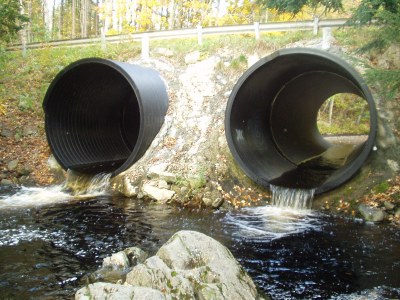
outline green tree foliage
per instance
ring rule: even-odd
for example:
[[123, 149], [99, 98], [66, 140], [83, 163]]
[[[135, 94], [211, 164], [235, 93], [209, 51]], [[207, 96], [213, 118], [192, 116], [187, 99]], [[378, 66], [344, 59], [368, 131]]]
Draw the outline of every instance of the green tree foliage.
[[20, 4], [18, 0], [0, 0], [0, 41], [7, 42], [16, 35], [19, 30], [22, 29], [23, 23], [29, 21], [25, 16], [21, 14], [21, 9]]
[[362, 26], [376, 25], [381, 26], [374, 36], [373, 40], [366, 44], [361, 50], [364, 51], [376, 48], [383, 48], [393, 43], [400, 43], [400, 37], [399, 33], [400, 27], [400, 1], [396, 0], [363, 0], [353, 14], [349, 22], [351, 25]]
[[[353, 25], [358, 26], [372, 26], [378, 29], [373, 31], [371, 39], [367, 40], [363, 46], [358, 51], [362, 53], [366, 52], [379, 51], [378, 55], [384, 55], [385, 51], [390, 47], [400, 47], [400, 0], [363, 0], [353, 14], [349, 22]], [[366, 75], [369, 82], [374, 83], [379, 82], [382, 91], [388, 98], [394, 98], [400, 89], [400, 69], [392, 67], [388, 69], [370, 68]]]
[[342, 0], [257, 0], [262, 4], [268, 8], [277, 10], [279, 14], [280, 13], [289, 13], [295, 15], [299, 13], [306, 7], [310, 7], [314, 11], [314, 15], [316, 15], [317, 9], [322, 8], [322, 14], [330, 12], [334, 12], [343, 10]]

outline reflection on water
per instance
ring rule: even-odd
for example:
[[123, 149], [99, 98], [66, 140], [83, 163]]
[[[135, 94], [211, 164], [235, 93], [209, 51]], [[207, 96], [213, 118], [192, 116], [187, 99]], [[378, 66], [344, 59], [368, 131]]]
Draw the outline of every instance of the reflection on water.
[[[331, 297], [363, 290], [384, 284], [389, 286], [400, 287], [400, 233], [391, 227], [370, 225], [345, 219], [331, 217], [306, 210], [301, 212], [271, 207], [258, 207], [227, 211], [186, 210], [137, 200], [105, 196], [81, 199], [63, 197], [45, 205], [4, 206], [0, 210], [0, 296], [13, 299], [44, 298], [71, 299], [76, 290], [81, 286], [80, 279], [85, 273], [95, 270], [100, 266], [103, 258], [126, 247], [138, 246], [152, 254], [175, 232], [183, 229], [200, 231], [218, 240], [228, 247], [253, 278], [261, 291], [276, 299], [327, 299]], [[2, 202], [11, 197], [0, 194]]]

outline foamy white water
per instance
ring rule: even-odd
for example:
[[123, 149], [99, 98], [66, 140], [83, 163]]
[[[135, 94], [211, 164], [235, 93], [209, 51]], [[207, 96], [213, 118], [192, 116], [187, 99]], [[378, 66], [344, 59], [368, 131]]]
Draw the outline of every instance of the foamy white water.
[[12, 195], [8, 196], [0, 196], [0, 208], [13, 208], [31, 206], [38, 206], [50, 204], [56, 202], [66, 201], [74, 197], [63, 191], [63, 185], [56, 185], [56, 186], [46, 187], [23, 187], [16, 193]]
[[284, 237], [289, 235], [296, 234], [310, 230], [319, 230], [321, 227], [321, 222], [318, 218], [317, 214], [310, 210], [299, 210], [288, 208], [282, 208], [271, 206], [265, 206], [261, 207], [245, 208], [237, 212], [232, 213], [227, 216], [229, 224], [237, 228], [234, 232], [235, 235], [254, 241], [267, 241]]
[[[64, 184], [46, 187], [23, 187], [14, 194], [6, 196], [0, 196], [0, 209], [8, 208], [29, 207], [40, 206], [67, 201], [75, 199], [89, 198], [107, 194], [111, 174], [98, 174], [89, 180], [84, 186], [78, 194], [71, 194], [66, 191], [67, 184], [65, 182]], [[80, 183], [81, 187], [82, 183]]]

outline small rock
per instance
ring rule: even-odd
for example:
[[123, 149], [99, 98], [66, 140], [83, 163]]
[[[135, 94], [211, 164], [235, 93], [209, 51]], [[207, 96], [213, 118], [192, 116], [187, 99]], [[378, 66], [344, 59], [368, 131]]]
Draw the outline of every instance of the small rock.
[[227, 91], [224, 93], [224, 97], [227, 98], [231, 95], [231, 91]]
[[209, 198], [205, 197], [204, 198], [203, 196], [202, 201], [206, 207], [208, 207], [212, 206], [213, 202], [213, 200]]
[[27, 176], [31, 174], [32, 172], [32, 171], [29, 167], [26, 167], [22, 168], [22, 169], [18, 171], [18, 175], [21, 176]]
[[2, 179], [0, 183], [0, 184], [4, 186], [9, 185], [13, 185], [13, 182], [11, 180], [7, 179]]
[[33, 125], [28, 125], [24, 127], [22, 131], [22, 135], [24, 136], [37, 135], [38, 131], [38, 130], [37, 126]]
[[126, 176], [123, 180], [123, 187], [122, 192], [126, 197], [130, 197], [137, 196], [139, 192], [139, 188], [138, 186], [134, 186]]
[[387, 210], [393, 210], [395, 206], [393, 203], [386, 201], [385, 200], [384, 205]]
[[134, 266], [140, 263], [142, 263], [147, 259], [148, 255], [146, 252], [141, 249], [137, 247], [131, 247], [123, 250], [126, 254], [129, 260], [130, 266]]
[[396, 161], [392, 160], [388, 159], [390, 160], [387, 160], [387, 163], [390, 169], [395, 172], [399, 172], [400, 168], [398, 163]]
[[13, 136], [13, 132], [10, 130], [6, 128], [3, 128], [0, 133], [1, 136], [4, 137], [8, 138]]
[[168, 183], [164, 180], [158, 180], [157, 185], [158, 188], [163, 189], [169, 189], [169, 187]]
[[21, 176], [18, 180], [19, 184], [25, 186], [34, 186], [36, 184], [34, 180], [29, 176]]
[[161, 189], [157, 187], [153, 186], [149, 184], [144, 184], [142, 189], [143, 193], [152, 199], [153, 199], [162, 203], [164, 203], [171, 199], [174, 196], [175, 192], [167, 189]]
[[168, 183], [172, 183], [176, 182], [176, 175], [170, 172], [167, 172], [166, 169], [168, 166], [168, 164], [158, 164], [160, 165], [155, 165], [149, 168], [147, 175], [148, 178], [153, 179], [157, 179], [164, 180]]
[[166, 48], [158, 48], [154, 49], [154, 51], [155, 53], [166, 57], [170, 57], [174, 56], [175, 52], [171, 50]]
[[81, 282], [85, 282], [87, 284], [89, 283], [102, 282], [117, 283], [125, 281], [127, 272], [127, 270], [119, 270], [108, 268], [103, 268], [94, 272], [88, 276], [84, 276], [81, 280]]
[[185, 56], [185, 63], [188, 64], [193, 64], [200, 60], [200, 51], [195, 51], [190, 53]]
[[110, 268], [116, 270], [124, 270], [129, 268], [130, 267], [130, 263], [128, 257], [124, 251], [121, 251], [111, 255], [110, 257], [106, 257], [103, 261], [103, 268]]
[[218, 208], [224, 203], [224, 199], [222, 198], [217, 198], [213, 201], [212, 206], [214, 208]]
[[66, 177], [66, 173], [59, 163], [57, 161], [53, 155], [50, 155], [50, 156], [47, 161], [47, 165], [48, 165], [53, 175], [53, 180], [54, 178], [55, 182], [61, 182], [65, 181]]
[[7, 167], [10, 172], [11, 171], [15, 170], [17, 168], [18, 164], [18, 160], [13, 160], [11, 161], [7, 164]]
[[395, 213], [394, 215], [396, 218], [400, 218], [400, 208], [398, 208]]
[[253, 65], [260, 60], [260, 57], [256, 54], [252, 54], [254, 55], [250, 55], [247, 60], [247, 63], [249, 69], [252, 65]]
[[359, 211], [366, 221], [376, 222], [380, 222], [383, 221], [386, 215], [386, 214], [382, 209], [378, 208], [371, 207], [367, 205], [363, 204], [362, 204], [358, 206]]

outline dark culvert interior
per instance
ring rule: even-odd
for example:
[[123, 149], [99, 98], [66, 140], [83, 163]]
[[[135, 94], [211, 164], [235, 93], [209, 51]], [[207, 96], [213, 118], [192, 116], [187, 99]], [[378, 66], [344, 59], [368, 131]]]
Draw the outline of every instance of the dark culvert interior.
[[92, 174], [103, 172], [117, 174], [127, 169], [144, 154], [162, 125], [168, 105], [168, 96], [162, 79], [154, 70], [129, 64], [96, 58], [91, 58], [78, 61], [68, 66], [58, 74], [51, 84], [44, 99], [45, 123], [47, 138], [54, 156], [64, 169], [69, 169], [83, 173]]
[[[280, 50], [260, 60], [246, 71], [236, 84], [230, 96], [226, 111], [225, 122], [228, 144], [234, 158], [247, 175], [259, 184], [269, 188], [271, 184], [290, 188], [315, 189], [316, 194], [330, 190], [344, 183], [360, 169], [374, 145], [377, 127], [377, 118], [375, 105], [371, 94], [360, 75], [344, 60], [323, 50], [303, 48], [293, 48]], [[321, 133], [317, 125], [318, 115], [322, 105], [331, 97], [338, 94], [353, 94], [367, 102], [369, 118], [369, 130], [366, 140], [357, 145], [333, 143]]]

